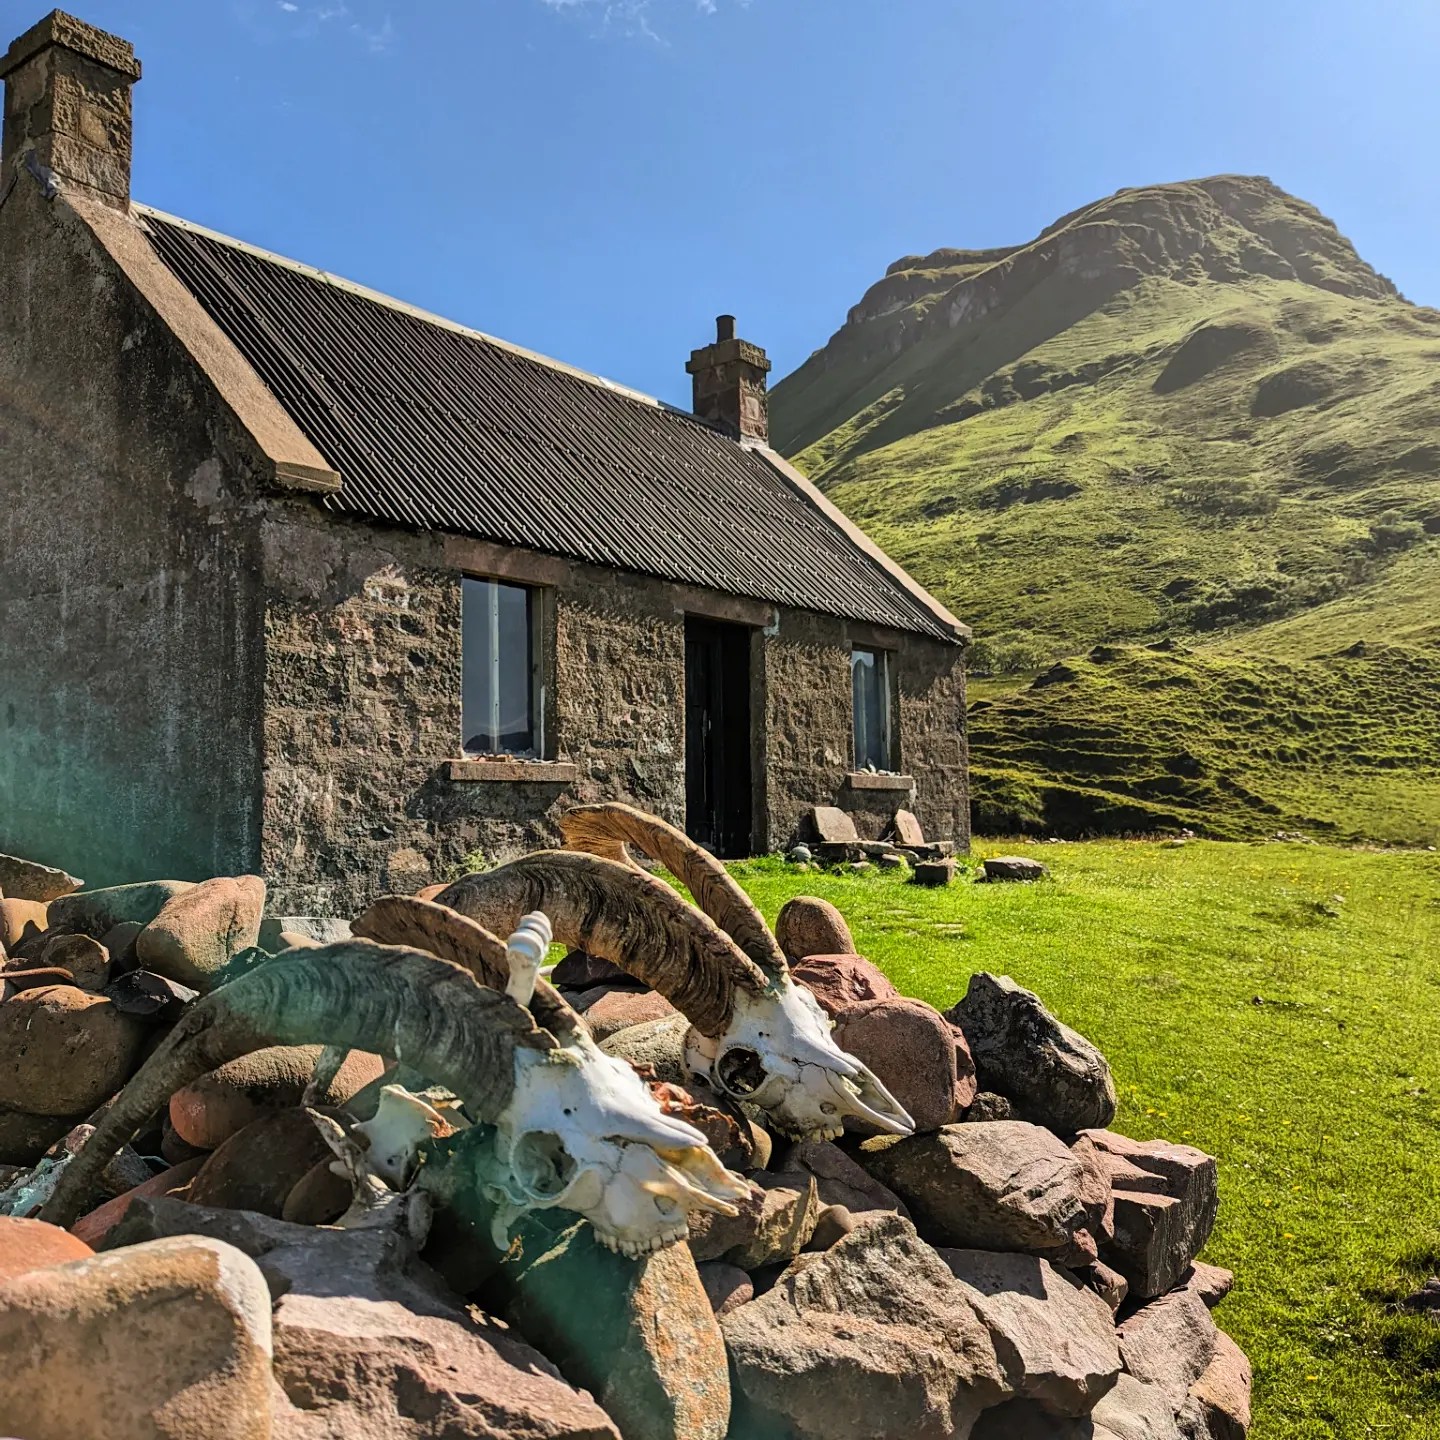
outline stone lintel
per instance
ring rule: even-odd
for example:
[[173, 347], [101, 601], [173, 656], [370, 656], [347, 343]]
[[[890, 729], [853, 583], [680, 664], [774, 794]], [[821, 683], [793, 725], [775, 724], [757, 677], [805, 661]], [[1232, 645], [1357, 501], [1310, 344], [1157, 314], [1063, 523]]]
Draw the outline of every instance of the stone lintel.
[[447, 534], [444, 538], [444, 563], [448, 567], [478, 578], [505, 580], [541, 587], [567, 587], [572, 583], [573, 564], [562, 557], [456, 534]]
[[758, 629], [768, 629], [777, 622], [777, 607], [771, 603], [690, 586], [671, 585], [676, 613], [748, 626]]

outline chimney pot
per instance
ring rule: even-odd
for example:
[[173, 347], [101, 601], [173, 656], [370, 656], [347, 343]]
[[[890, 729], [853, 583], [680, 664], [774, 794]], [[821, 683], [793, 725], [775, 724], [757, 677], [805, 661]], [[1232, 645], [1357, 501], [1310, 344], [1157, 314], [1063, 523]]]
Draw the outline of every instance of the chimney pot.
[[132, 150], [131, 88], [142, 72], [130, 43], [56, 10], [14, 41], [0, 61], [0, 76], [5, 82], [3, 145], [0, 149], [0, 183], [5, 183], [29, 154], [62, 184], [123, 210], [129, 205]]
[[693, 352], [685, 369], [693, 378], [693, 412], [703, 420], [722, 426], [737, 438], [768, 443], [768, 416], [767, 375], [772, 366], [762, 348], [737, 338], [735, 316], [723, 315], [716, 317], [716, 342]]

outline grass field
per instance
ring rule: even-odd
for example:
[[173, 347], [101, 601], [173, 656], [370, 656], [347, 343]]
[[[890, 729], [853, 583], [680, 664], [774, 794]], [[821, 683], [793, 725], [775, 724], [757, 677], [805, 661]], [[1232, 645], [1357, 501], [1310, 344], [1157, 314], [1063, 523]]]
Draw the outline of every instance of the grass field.
[[1440, 1322], [1394, 1312], [1392, 1303], [1440, 1270], [1440, 856], [1291, 844], [1105, 842], [977, 847], [979, 856], [1013, 850], [1045, 860], [1053, 878], [1032, 886], [956, 886], [932, 892], [886, 877], [796, 873], [778, 859], [741, 863], [734, 872], [771, 918], [794, 893], [822, 894], [845, 912], [861, 949], [906, 992], [945, 1008], [962, 994], [971, 972], [1009, 973], [1105, 1050], [1122, 1096], [1116, 1128], [1135, 1137], [1183, 1139], [1219, 1157], [1222, 1204], [1206, 1257], [1237, 1272], [1237, 1286], [1218, 1316], [1251, 1357], [1255, 1371], [1255, 1440], [1413, 1440], [1440, 1436]]

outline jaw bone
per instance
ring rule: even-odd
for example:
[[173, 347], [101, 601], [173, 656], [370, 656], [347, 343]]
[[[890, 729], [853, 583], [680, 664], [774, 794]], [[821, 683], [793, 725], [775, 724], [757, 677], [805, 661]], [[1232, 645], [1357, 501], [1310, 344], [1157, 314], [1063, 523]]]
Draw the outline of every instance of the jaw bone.
[[889, 1135], [910, 1135], [915, 1122], [868, 1068], [839, 1048], [830, 1033], [831, 1023], [811, 993], [786, 976], [762, 993], [738, 992], [731, 1021], [719, 1037], [707, 1037], [692, 1028], [686, 1040], [686, 1061], [693, 1071], [730, 1098], [762, 1108], [778, 1129], [798, 1139], [834, 1139], [842, 1135], [847, 1116]]

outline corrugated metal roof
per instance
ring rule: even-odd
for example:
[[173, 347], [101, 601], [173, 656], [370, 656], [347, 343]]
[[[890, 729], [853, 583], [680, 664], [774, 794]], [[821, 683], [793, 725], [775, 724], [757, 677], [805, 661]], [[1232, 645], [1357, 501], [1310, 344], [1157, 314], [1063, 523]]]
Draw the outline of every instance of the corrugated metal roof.
[[442, 529], [744, 596], [952, 639], [954, 631], [853, 542], [761, 456], [686, 413], [333, 278], [156, 212], [135, 207], [157, 253], [244, 355], [295, 421], [342, 477], [342, 490], [322, 503], [335, 510], [423, 529]]

